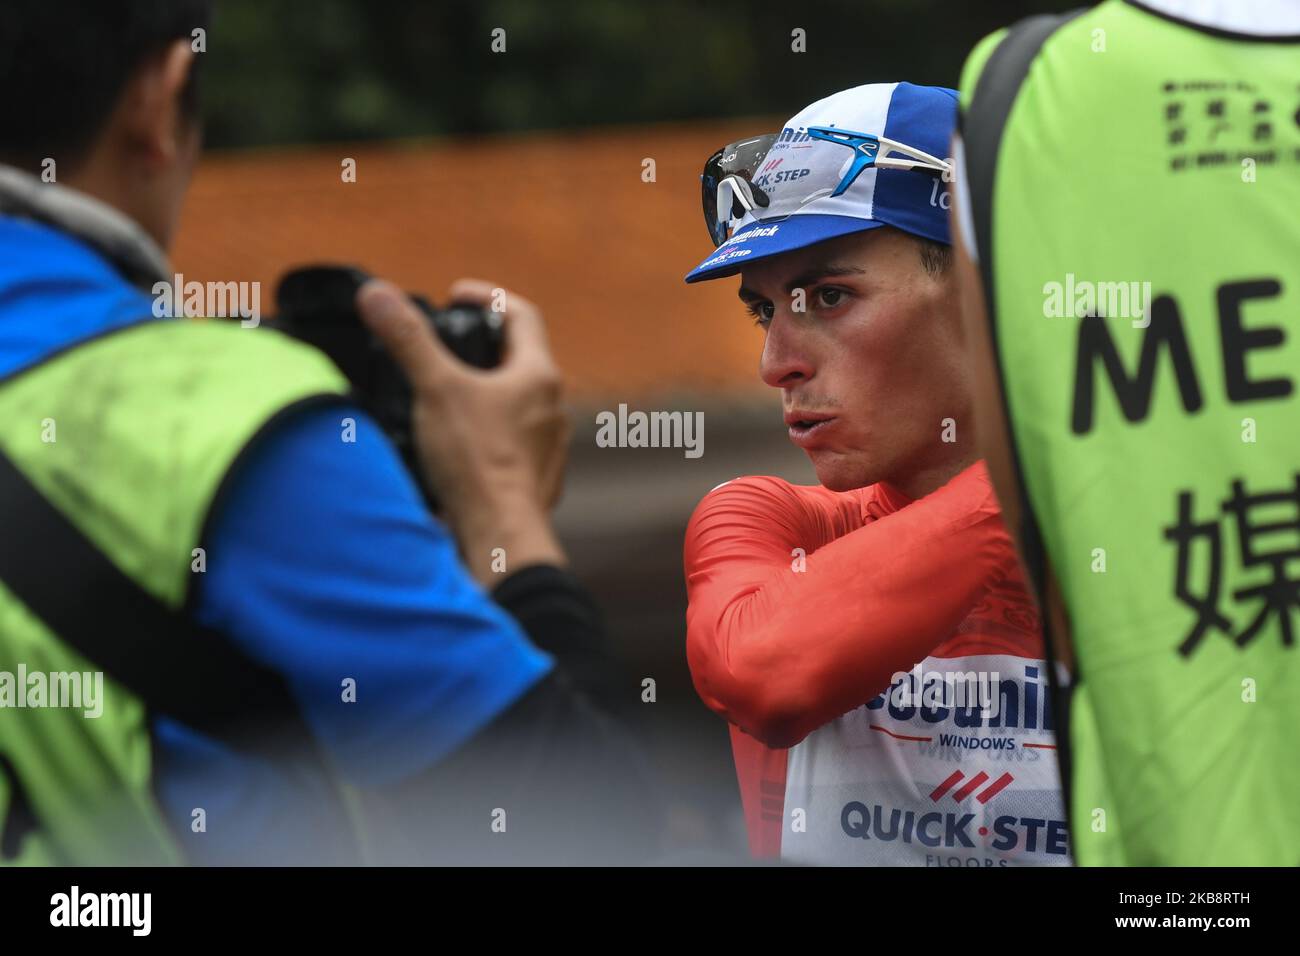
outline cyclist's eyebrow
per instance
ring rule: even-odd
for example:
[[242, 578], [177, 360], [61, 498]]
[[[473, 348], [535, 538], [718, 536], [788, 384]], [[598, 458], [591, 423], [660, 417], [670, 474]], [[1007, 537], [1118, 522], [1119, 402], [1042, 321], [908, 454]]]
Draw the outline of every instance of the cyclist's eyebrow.
[[[866, 275], [865, 270], [851, 265], [828, 264], [807, 270], [789, 282], [786, 288], [787, 294], [792, 294], [796, 288], [806, 288], [824, 279], [852, 275]], [[738, 290], [738, 297], [746, 303], [766, 301], [765, 297], [756, 291], [742, 285]]]
[[787, 294], [793, 294], [794, 290], [800, 288], [806, 288], [824, 279], [852, 275], [864, 275], [866, 271], [860, 268], [848, 265], [827, 264], [810, 269], [796, 277], [787, 284], [786, 289]]

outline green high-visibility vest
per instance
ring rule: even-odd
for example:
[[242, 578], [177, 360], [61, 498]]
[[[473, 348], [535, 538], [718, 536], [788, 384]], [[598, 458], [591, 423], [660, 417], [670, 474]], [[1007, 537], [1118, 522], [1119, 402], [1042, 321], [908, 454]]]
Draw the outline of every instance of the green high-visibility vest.
[[1040, 585], [1049, 563], [1067, 609], [1076, 662], [1062, 751], [1074, 853], [1081, 864], [1172, 865], [1300, 864], [1300, 371], [1300, 37], [1246, 37], [1183, 23], [1120, 0], [1109, 0], [1082, 14], [1033, 19], [983, 41], [962, 74], [962, 135], [971, 223], [1025, 508], [1022, 543]]
[[[237, 456], [276, 416], [304, 402], [339, 400], [347, 391], [347, 380], [323, 354], [277, 333], [216, 321], [152, 320], [90, 340], [0, 382], [0, 449], [36, 489], [127, 576], [167, 608], [183, 609], [198, 576], [195, 551], [214, 498]], [[87, 717], [84, 710], [50, 706], [0, 709], [0, 831], [16, 837], [17, 846], [0, 847], [2, 863], [98, 865], [183, 862], [183, 856], [154, 799], [149, 718], [152, 706], [105, 673], [101, 715]], [[83, 674], [98, 671], [98, 664], [59, 638], [0, 580], [0, 672]], [[131, 621], [104, 621], [102, 640], [112, 642], [128, 634]], [[197, 681], [204, 675], [177, 673], [176, 682]], [[67, 601], [79, 600], [75, 586], [70, 586]]]

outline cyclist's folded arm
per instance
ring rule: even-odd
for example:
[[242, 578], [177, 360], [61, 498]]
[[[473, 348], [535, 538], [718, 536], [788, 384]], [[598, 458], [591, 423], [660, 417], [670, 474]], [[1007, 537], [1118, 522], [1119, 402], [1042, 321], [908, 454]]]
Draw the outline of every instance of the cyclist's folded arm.
[[[953, 632], [1007, 559], [1010, 546], [982, 465], [973, 466], [937, 491], [896, 512], [823, 542], [817, 538], [836, 522], [808, 521], [808, 508], [832, 508], [823, 489], [810, 501], [800, 489], [772, 479], [745, 479], [716, 489], [698, 508], [687, 531], [688, 659], [696, 688], [707, 705], [768, 746], [790, 747], [816, 728], [871, 699], [889, 685], [893, 674], [910, 668]], [[795, 548], [808, 551], [801, 568]]]

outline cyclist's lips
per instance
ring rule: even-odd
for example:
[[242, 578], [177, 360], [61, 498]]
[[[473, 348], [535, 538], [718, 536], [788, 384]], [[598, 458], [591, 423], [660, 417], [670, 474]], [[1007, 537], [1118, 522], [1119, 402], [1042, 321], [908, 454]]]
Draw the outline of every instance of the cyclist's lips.
[[785, 413], [785, 419], [791, 441], [798, 446], [806, 449], [811, 447], [839, 420], [834, 416], [821, 413], [801, 412], [797, 410]]

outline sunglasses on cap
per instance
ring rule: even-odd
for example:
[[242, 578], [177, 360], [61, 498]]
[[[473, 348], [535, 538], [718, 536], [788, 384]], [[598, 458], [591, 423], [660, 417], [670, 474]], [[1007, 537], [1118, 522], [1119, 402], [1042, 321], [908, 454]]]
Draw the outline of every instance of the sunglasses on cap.
[[[714, 152], [706, 162], [701, 178], [703, 212], [710, 237], [715, 247], [726, 241], [746, 214], [769, 208], [772, 201], [767, 193], [753, 182], [754, 176], [779, 134], [771, 133], [736, 141]], [[839, 196], [849, 188], [864, 169], [871, 167], [919, 171], [939, 175], [950, 172], [951, 164], [926, 152], [886, 137], [829, 127], [808, 127], [807, 133], [810, 138], [845, 146], [855, 151], [853, 161], [830, 196]]]

